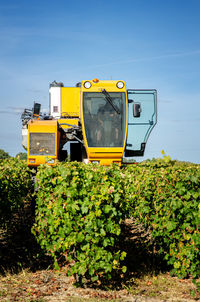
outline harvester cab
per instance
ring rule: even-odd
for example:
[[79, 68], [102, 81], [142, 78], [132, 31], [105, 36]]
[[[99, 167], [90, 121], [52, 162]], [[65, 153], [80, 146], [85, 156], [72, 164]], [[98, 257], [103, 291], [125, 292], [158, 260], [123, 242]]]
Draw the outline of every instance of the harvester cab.
[[149, 135], [156, 123], [157, 119], [157, 94], [156, 90], [127, 90], [124, 81], [102, 81], [95, 79], [91, 81], [86, 80], [79, 83], [74, 87], [64, 87], [63, 83], [58, 83], [54, 81], [50, 86], [50, 90], [49, 115], [41, 115], [39, 103], [35, 103], [32, 111], [26, 109], [22, 115], [22, 135], [23, 139], [22, 144], [27, 150], [27, 160], [29, 166], [37, 166], [46, 162], [51, 165], [55, 165], [57, 160], [65, 160], [67, 156], [67, 152], [64, 147], [67, 142], [70, 146], [70, 159], [73, 161], [79, 161], [97, 163], [101, 165], [109, 165], [114, 162], [119, 165], [131, 157], [144, 155], [145, 147]]

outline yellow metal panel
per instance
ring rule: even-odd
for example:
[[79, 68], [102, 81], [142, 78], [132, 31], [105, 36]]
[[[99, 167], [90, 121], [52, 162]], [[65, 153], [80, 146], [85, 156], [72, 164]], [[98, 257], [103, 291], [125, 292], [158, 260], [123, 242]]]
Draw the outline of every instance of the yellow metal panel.
[[123, 155], [124, 149], [123, 147], [117, 148], [101, 148], [95, 147], [97, 148], [92, 147], [94, 148], [87, 148], [88, 156], [90, 162], [97, 161], [99, 161], [99, 164], [102, 165], [109, 165], [114, 162], [120, 165], [121, 165], [121, 160]]
[[97, 158], [95, 157], [102, 158], [120, 158], [123, 153], [124, 149], [124, 147], [109, 147], [105, 148], [99, 147], [88, 147], [88, 151], [90, 159], [91, 158]]
[[30, 122], [29, 120], [28, 131], [31, 132], [39, 132], [52, 133], [57, 132], [57, 120], [31, 120]]
[[110, 92], [126, 92], [126, 87], [125, 82], [120, 80], [120, 82], [122, 82], [124, 83], [124, 87], [121, 89], [120, 89], [116, 86], [119, 81], [115, 81], [109, 80], [111, 81], [100, 81], [96, 83], [92, 81], [89, 81], [91, 84], [91, 88], [88, 89], [84, 87], [84, 83], [88, 81], [84, 81], [82, 83], [82, 88], [81, 86], [82, 92], [98, 92], [102, 90], [100, 89], [105, 89], [109, 91]]
[[69, 116], [67, 115], [74, 116], [79, 116], [80, 98], [80, 87], [62, 87], [61, 90], [61, 116], [65, 116], [63, 115]]

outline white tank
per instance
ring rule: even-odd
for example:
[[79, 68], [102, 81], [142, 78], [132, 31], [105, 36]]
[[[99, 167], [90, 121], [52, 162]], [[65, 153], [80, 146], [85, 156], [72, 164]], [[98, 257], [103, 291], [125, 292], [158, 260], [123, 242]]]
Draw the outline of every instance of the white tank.
[[22, 146], [23, 146], [25, 150], [27, 150], [28, 140], [28, 130], [27, 126], [23, 126], [22, 131]]
[[61, 115], [61, 87], [50, 87], [49, 93], [50, 101], [50, 115], [54, 118], [58, 119]]

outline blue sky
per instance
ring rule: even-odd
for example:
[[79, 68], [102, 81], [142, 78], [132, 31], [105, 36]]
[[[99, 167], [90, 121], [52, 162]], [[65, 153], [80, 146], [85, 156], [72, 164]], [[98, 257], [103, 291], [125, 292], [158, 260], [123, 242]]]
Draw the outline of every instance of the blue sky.
[[164, 149], [167, 155], [174, 159], [200, 163], [200, 25], [200, 0], [194, 0], [124, 0], [74, 1], [62, 0], [58, 2], [49, 0], [9, 1], [0, 1], [0, 138], [0, 147], [13, 156], [22, 151], [21, 142], [21, 124], [20, 115], [24, 108], [32, 108], [34, 101], [41, 102], [43, 109], [48, 108], [49, 88], [49, 83], [54, 80], [61, 81], [67, 86], [73, 86], [79, 81], [96, 78], [103, 79], [125, 80], [128, 88], [137, 89], [158, 89], [158, 122], [151, 134], [148, 141], [144, 158], [161, 157], [160, 151]]

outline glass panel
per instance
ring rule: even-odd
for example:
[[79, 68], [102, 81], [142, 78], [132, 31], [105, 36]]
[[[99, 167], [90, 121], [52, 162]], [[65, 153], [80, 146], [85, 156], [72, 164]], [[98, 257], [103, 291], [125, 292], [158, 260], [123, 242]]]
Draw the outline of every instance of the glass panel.
[[29, 155], [37, 155], [54, 156], [55, 154], [55, 134], [53, 133], [30, 133], [30, 140], [29, 151]]
[[[128, 97], [129, 101], [128, 110], [128, 130], [126, 150], [138, 151], [144, 147], [147, 140], [151, 131], [156, 123], [157, 119], [156, 96], [156, 90], [128, 90]], [[141, 107], [141, 112], [140, 117], [133, 117], [133, 109], [134, 103], [139, 103]]]
[[87, 141], [89, 147], [121, 147], [124, 145], [125, 129], [125, 114], [126, 102], [125, 93], [119, 93], [109, 92], [108, 94], [104, 94], [100, 92], [91, 92], [83, 94], [83, 108], [84, 122]]

